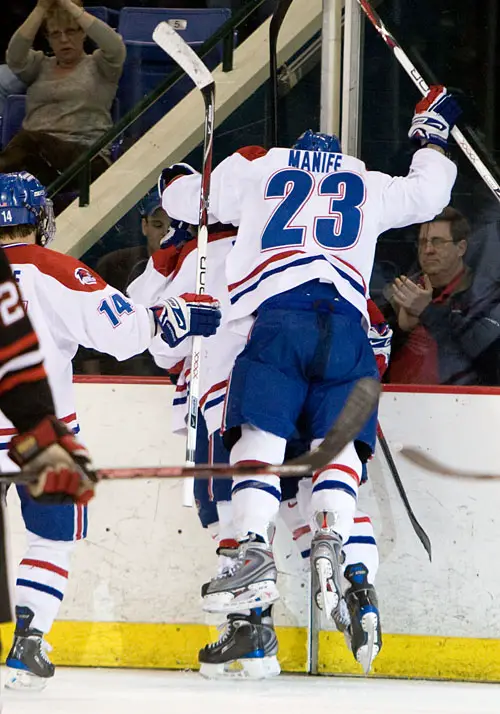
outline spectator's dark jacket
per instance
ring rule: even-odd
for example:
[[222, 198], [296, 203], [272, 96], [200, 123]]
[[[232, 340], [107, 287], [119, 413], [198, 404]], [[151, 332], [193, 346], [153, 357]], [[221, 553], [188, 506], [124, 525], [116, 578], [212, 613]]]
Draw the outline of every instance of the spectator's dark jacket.
[[420, 323], [410, 334], [398, 328], [394, 313], [390, 319], [393, 324], [395, 335], [393, 342], [391, 362], [389, 369], [388, 381], [410, 383], [434, 383], [456, 385], [500, 385], [500, 282], [486, 283], [475, 277], [467, 267], [464, 272], [455, 278], [446, 288], [434, 291], [433, 302], [420, 314]]

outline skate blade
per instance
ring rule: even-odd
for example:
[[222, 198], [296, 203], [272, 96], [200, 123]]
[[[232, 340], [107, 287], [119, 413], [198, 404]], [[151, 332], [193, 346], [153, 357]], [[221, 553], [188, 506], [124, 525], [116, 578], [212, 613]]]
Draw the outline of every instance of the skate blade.
[[200, 675], [207, 679], [228, 679], [251, 680], [259, 680], [271, 678], [279, 675], [281, 671], [279, 663], [276, 656], [260, 658], [244, 658], [226, 663], [213, 664], [203, 663], [200, 666]]
[[329, 589], [329, 581], [333, 583], [333, 568], [329, 559], [320, 557], [316, 559], [314, 564], [319, 580], [320, 590], [319, 597], [315, 598], [318, 606], [324, 613], [328, 619], [332, 619], [333, 612], [337, 607], [339, 603], [339, 597], [334, 587]]
[[20, 670], [12, 668], [7, 668], [7, 678], [5, 684], [5, 688], [14, 691], [42, 691], [47, 686], [48, 678], [39, 677], [25, 670]]
[[378, 625], [378, 615], [374, 612], [368, 612], [362, 616], [361, 623], [362, 629], [367, 633], [367, 643], [359, 648], [356, 654], [356, 658], [357, 660], [363, 668], [365, 676], [369, 674], [374, 660], [378, 654], [380, 649], [379, 643], [376, 642]]
[[203, 611], [214, 613], [226, 613], [239, 612], [243, 610], [259, 608], [265, 608], [279, 599], [279, 593], [275, 581], [263, 581], [250, 585], [241, 593], [237, 595], [227, 591], [223, 592], [210, 594], [203, 598], [202, 607]]

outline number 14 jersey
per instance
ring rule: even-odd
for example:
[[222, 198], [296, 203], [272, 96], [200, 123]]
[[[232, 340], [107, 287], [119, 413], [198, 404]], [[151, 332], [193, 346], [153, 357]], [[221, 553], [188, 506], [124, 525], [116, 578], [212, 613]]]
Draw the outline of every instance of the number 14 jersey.
[[[212, 173], [209, 221], [235, 224], [239, 227], [237, 239], [225, 262], [231, 306], [229, 320], [236, 320], [251, 314], [268, 298], [315, 279], [332, 282], [344, 298], [350, 302], [368, 319], [366, 306], [377, 238], [383, 231], [433, 219], [448, 203], [456, 176], [456, 166], [441, 153], [429, 148], [418, 150], [414, 156], [407, 177], [396, 177], [368, 170], [362, 161], [344, 154], [277, 148], [252, 161], [237, 152], [224, 160]], [[171, 217], [196, 223], [199, 203], [200, 175], [195, 174], [175, 179], [163, 193], [163, 206]]]

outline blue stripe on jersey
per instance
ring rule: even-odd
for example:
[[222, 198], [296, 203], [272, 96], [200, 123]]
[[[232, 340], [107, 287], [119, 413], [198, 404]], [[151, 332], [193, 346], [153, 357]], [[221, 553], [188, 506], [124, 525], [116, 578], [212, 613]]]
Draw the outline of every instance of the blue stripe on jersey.
[[236, 295], [232, 296], [230, 300], [231, 304], [235, 304], [240, 298], [256, 289], [263, 280], [273, 275], [284, 271], [289, 268], [312, 263], [318, 260], [324, 260], [330, 264], [333, 268], [359, 292], [364, 296], [365, 292], [363, 286], [358, 283], [349, 275], [328, 261], [327, 257], [322, 255], [317, 255], [298, 259], [285, 265], [264, 272], [254, 284], [246, 288]]
[[17, 579], [16, 584], [18, 586], [25, 587], [40, 591], [52, 596], [62, 601], [63, 599], [63, 594], [56, 589], [44, 584], [37, 582], [29, 580], [21, 579]]
[[325, 480], [320, 483], [313, 486], [313, 493], [318, 491], [325, 490], [342, 490], [344, 491], [355, 499], [357, 498], [356, 491], [344, 483], [340, 481], [332, 480]]
[[224, 402], [226, 395], [224, 394], [212, 400], [206, 402], [204, 409], [205, 410], [212, 408], [218, 405], [223, 402]]
[[239, 491], [244, 490], [250, 488], [254, 488], [265, 492], [274, 497], [279, 501], [281, 501], [281, 494], [279, 490], [267, 484], [260, 481], [254, 480], [249, 480], [236, 484], [232, 489], [232, 495]]
[[368, 536], [351, 536], [345, 544], [345, 546], [352, 544], [368, 544], [376, 546], [376, 541], [374, 537]]
[[175, 406], [183, 404], [186, 404], [187, 402], [188, 397], [186, 396], [178, 398], [177, 398], [173, 400], [173, 405]]

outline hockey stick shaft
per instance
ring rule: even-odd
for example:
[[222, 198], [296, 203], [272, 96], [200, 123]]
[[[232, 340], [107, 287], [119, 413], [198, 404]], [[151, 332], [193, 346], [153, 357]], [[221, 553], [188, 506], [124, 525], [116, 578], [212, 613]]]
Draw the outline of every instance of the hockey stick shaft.
[[[387, 29], [378, 14], [373, 8], [368, 0], [358, 0], [363, 11], [375, 29], [387, 45], [393, 52], [397, 60], [409, 76], [422, 95], [426, 96], [430, 90], [428, 85], [413, 63], [393, 36]], [[500, 202], [500, 185], [459, 128], [456, 126], [452, 129], [451, 134], [466, 157], [473, 166], [481, 178]]]
[[425, 470], [436, 475], [454, 478], [489, 480], [500, 480], [500, 474], [495, 474], [486, 472], [470, 471], [463, 469], [448, 466], [428, 455], [418, 448], [410, 447], [404, 447], [399, 453], [407, 460]]
[[[281, 465], [211, 465], [102, 469], [97, 471], [98, 479], [109, 480], [167, 478], [191, 478], [195, 476], [203, 478], [211, 478], [215, 477], [230, 478], [236, 475], [277, 475], [281, 477], [304, 476], [323, 468], [334, 459], [361, 430], [376, 406], [379, 398], [380, 388], [378, 380], [364, 377], [355, 384], [338, 418], [319, 447], [298, 458]], [[0, 473], [0, 483], [11, 483], [24, 484], [32, 482], [38, 478], [38, 473]]]
[[[215, 110], [215, 82], [208, 69], [194, 51], [167, 22], [162, 22], [154, 29], [153, 40], [182, 67], [202, 93], [205, 110], [203, 155], [198, 226], [197, 249], [196, 293], [205, 294], [208, 233], [208, 219], [213, 149]], [[186, 456], [186, 463], [190, 466], [195, 465], [196, 440], [198, 424], [198, 411], [200, 395], [200, 377], [202, 349], [202, 337], [197, 336], [192, 339], [192, 348], [189, 387]], [[183, 493], [183, 506], [194, 506], [193, 479], [185, 481]]]
[[416, 534], [427, 553], [430, 561], [432, 561], [432, 549], [431, 542], [427, 534], [418, 521], [413, 511], [397, 468], [387, 441], [379, 423], [377, 426], [377, 434], [379, 443], [399, 494], [403, 502], [413, 528]]
[[271, 147], [275, 147], [279, 146], [279, 127], [278, 94], [278, 72], [277, 49], [278, 36], [281, 26], [293, 0], [281, 0], [272, 16], [269, 29], [270, 67], [269, 115], [270, 121], [269, 141]]

